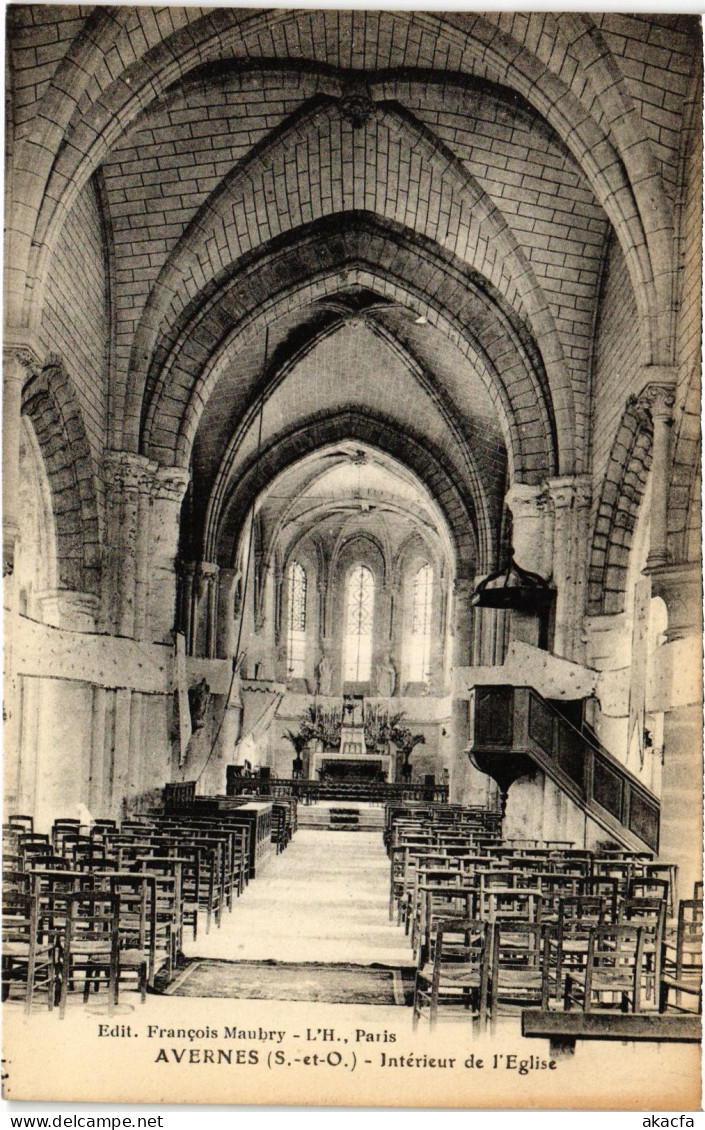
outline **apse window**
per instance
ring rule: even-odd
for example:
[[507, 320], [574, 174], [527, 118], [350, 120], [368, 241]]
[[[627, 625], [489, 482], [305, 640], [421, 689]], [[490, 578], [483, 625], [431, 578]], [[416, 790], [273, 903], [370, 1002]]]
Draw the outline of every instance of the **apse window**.
[[414, 579], [411, 633], [409, 651], [409, 681], [420, 683], [427, 683], [430, 676], [431, 626], [433, 595], [433, 571], [430, 565], [424, 564], [417, 572]]
[[289, 607], [287, 637], [287, 678], [304, 678], [305, 670], [306, 638], [306, 613], [307, 579], [304, 568], [297, 562], [291, 562], [288, 573]]
[[346, 627], [344, 645], [344, 681], [365, 682], [370, 679], [371, 669], [374, 592], [374, 581], [371, 571], [360, 563], [349, 573], [346, 597]]

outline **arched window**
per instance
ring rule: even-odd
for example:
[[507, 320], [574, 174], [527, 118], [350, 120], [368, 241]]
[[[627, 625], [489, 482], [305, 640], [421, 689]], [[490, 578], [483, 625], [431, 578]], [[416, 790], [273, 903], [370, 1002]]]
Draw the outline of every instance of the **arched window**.
[[374, 581], [371, 571], [360, 563], [353, 568], [348, 578], [346, 597], [343, 676], [345, 681], [364, 682], [370, 679], [372, 654], [374, 593]]
[[288, 572], [288, 595], [287, 646], [287, 678], [305, 678], [306, 629], [306, 612], [307, 580], [305, 570], [298, 562], [292, 560]]
[[414, 579], [410, 646], [409, 647], [409, 678], [410, 682], [428, 683], [430, 674], [431, 626], [433, 595], [433, 571], [430, 565], [424, 564], [418, 571]]

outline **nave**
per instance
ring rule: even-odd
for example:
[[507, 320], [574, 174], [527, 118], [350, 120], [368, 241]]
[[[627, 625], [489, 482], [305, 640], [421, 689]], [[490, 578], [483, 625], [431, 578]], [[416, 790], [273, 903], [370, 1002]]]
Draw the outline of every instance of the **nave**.
[[185, 956], [247, 961], [311, 962], [408, 965], [411, 957], [403, 929], [388, 920], [389, 862], [379, 833], [299, 828], [286, 852], [272, 861], [258, 880], [247, 887], [233, 915], [225, 917], [222, 928], [185, 944]]
[[[163, 921], [170, 889], [181, 888], [178, 952], [167, 981], [150, 975], [151, 988], [142, 1001], [130, 983], [122, 984], [119, 962], [115, 987], [99, 975], [95, 947], [87, 966], [64, 965], [65, 1007], [48, 1011], [39, 972], [35, 1003], [23, 1009], [14, 989], [5, 1009], [5, 1031], [16, 1049], [12, 1078], [21, 1089], [31, 1043], [34, 1056], [50, 1049], [59, 1077], [68, 1080], [84, 1047], [98, 1079], [107, 1068], [117, 1083], [85, 1096], [122, 1099], [136, 1052], [147, 1055], [146, 1071], [184, 1060], [207, 1070], [210, 1101], [263, 1101], [265, 1077], [257, 1073], [278, 1049], [282, 1069], [319, 1055], [315, 1101], [360, 1101], [360, 1082], [347, 1075], [353, 1047], [365, 1070], [365, 1102], [387, 1096], [392, 1071], [397, 1104], [478, 1102], [483, 1095], [495, 1105], [513, 1105], [517, 1075], [469, 1075], [477, 1058], [507, 1072], [522, 1069], [521, 1099], [546, 1102], [542, 1072], [551, 1070], [551, 1103], [556, 1106], [589, 1101], [588, 1080], [618, 1046], [614, 1083], [625, 1101], [637, 1106], [655, 1085], [681, 1107], [698, 1050], [692, 1038], [669, 1048], [657, 1040], [579, 1040], [574, 1055], [560, 1055], [555, 1040], [522, 1038], [517, 1008], [498, 1009], [489, 1027], [472, 1022], [478, 1005], [446, 1010], [438, 1025], [414, 1024], [411, 1010], [415, 943], [421, 975], [440, 942], [427, 934], [443, 925], [429, 896], [445, 899], [443, 916], [454, 914], [453, 900], [469, 897], [473, 913], [493, 917], [490, 936], [508, 925], [518, 938], [529, 905], [550, 928], [551, 898], [527, 898], [519, 873], [559, 888], [558, 875], [579, 888], [580, 874], [614, 873], [599, 884], [625, 894], [637, 871], [660, 866], [626, 852], [588, 853], [559, 844], [511, 844], [498, 836], [497, 814], [443, 805], [387, 805], [384, 833], [305, 825], [313, 813], [301, 812], [283, 836], [281, 819], [266, 823], [270, 810], [293, 807], [291, 801], [244, 801], [211, 822], [204, 810], [218, 798], [201, 798], [201, 812], [155, 813], [117, 824], [96, 822], [86, 837], [55, 821], [51, 841], [58, 854], [41, 857], [42, 833], [18, 832], [14, 838], [39, 903], [59, 916], [68, 899], [80, 903], [83, 889], [150, 890]], [[228, 865], [242, 875], [236, 855], [247, 864], [247, 883], [221, 902], [212, 882], [205, 897], [194, 892], [190, 862], [197, 824], [200, 862], [214, 858], [212, 844], [239, 843]], [[210, 966], [223, 972], [253, 980], [241, 991], [193, 986], [201, 968]], [[658, 1022], [652, 947], [650, 961], [638, 969], [650, 999], [642, 1003], [646, 1016], [626, 1015], [623, 1020]], [[214, 1070], [220, 1061], [254, 1066], [244, 1089]], [[370, 985], [392, 970], [393, 989], [370, 997]], [[670, 976], [673, 919], [669, 916], [663, 977]], [[689, 960], [697, 960], [702, 938], [702, 899], [699, 916]], [[621, 1009], [608, 995], [595, 1003], [618, 1021]], [[350, 974], [353, 995], [328, 994]], [[298, 991], [275, 994], [283, 971]], [[578, 944], [571, 974], [577, 978], [586, 953]], [[677, 1055], [678, 1069], [662, 1078], [668, 1053]], [[303, 1093], [284, 1082], [283, 1093], [300, 1102]], [[86, 1001], [80, 992], [90, 973], [95, 981]], [[128, 935], [136, 906], [124, 903]], [[560, 1019], [563, 1005], [557, 998], [548, 1010]], [[430, 863], [445, 857], [445, 876]], [[248, 831], [237, 836], [238, 812]], [[507, 862], [514, 861], [514, 880], [507, 877]], [[468, 923], [456, 918], [449, 925], [460, 930]], [[464, 879], [450, 877], [467, 863]], [[121, 988], [117, 1004], [111, 998], [112, 987]], [[4, 833], [10, 845], [13, 818]], [[669, 899], [667, 880], [660, 890]]]

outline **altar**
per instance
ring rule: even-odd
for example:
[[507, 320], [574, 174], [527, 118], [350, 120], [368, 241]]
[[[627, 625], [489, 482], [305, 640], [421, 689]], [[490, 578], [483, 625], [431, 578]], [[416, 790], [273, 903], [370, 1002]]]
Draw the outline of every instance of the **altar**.
[[389, 754], [378, 753], [354, 755], [348, 752], [316, 751], [310, 754], [309, 767], [309, 780], [333, 779], [362, 780], [370, 781], [382, 779], [389, 782], [394, 781], [394, 757]]
[[328, 750], [315, 749], [310, 753], [308, 773], [309, 780], [336, 781], [395, 782], [395, 756], [389, 752], [389, 744], [367, 745], [369, 737], [365, 729], [366, 721], [364, 697], [356, 693], [344, 693], [340, 720], [339, 745], [332, 749], [330, 741]]

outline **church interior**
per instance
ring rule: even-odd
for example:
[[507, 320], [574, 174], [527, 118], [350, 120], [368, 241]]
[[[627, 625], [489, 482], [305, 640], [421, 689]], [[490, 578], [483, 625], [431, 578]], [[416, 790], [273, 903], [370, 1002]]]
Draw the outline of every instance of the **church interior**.
[[[31, 1010], [72, 1007], [77, 988], [219, 995], [195, 959], [245, 965], [254, 979], [258, 961], [348, 963], [360, 979], [375, 961], [406, 970], [390, 999], [421, 1025], [458, 1001], [452, 974], [467, 970], [461, 1000], [477, 1022], [524, 1001], [545, 1039], [568, 1039], [560, 1018], [593, 1011], [692, 1042], [700, 1003], [702, 788], [700, 406], [702, 155], [702, 50], [699, 18], [664, 14], [499, 13], [11, 4], [7, 9], [5, 316], [3, 367], [4, 822], [8, 943], [2, 996]], [[40, 923], [48, 905], [86, 930], [122, 905], [129, 942], [100, 961], [49, 937]], [[585, 988], [601, 945], [621, 955], [617, 990]], [[271, 907], [292, 916], [285, 946], [272, 930]], [[568, 930], [569, 904], [587, 918]]]

